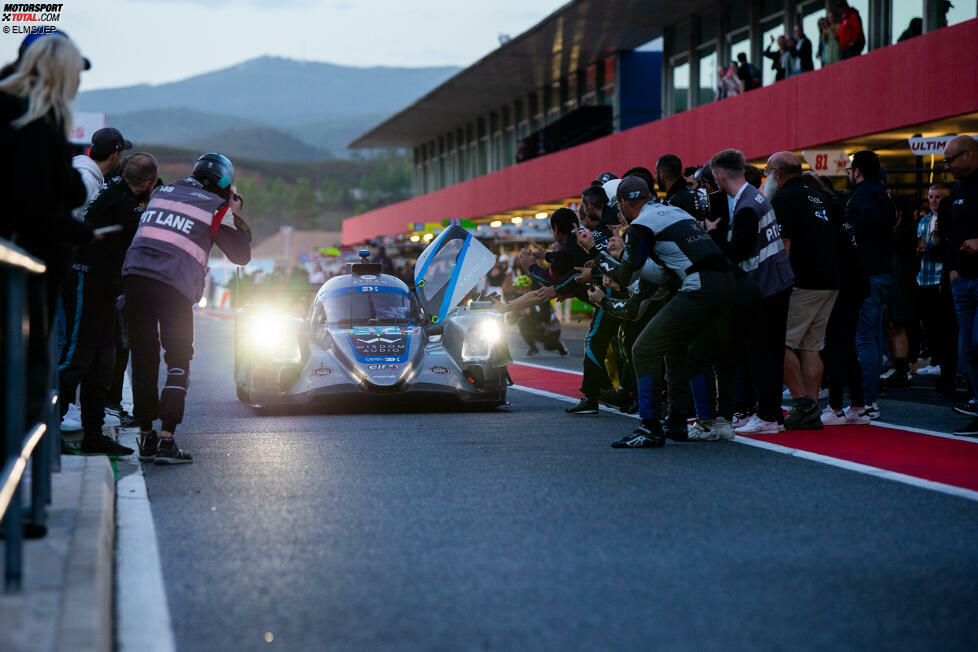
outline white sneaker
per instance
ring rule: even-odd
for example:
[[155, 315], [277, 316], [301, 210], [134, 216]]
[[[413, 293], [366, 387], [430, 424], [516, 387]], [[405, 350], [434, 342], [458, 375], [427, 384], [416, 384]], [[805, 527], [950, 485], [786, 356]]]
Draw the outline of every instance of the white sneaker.
[[62, 432], [73, 432], [82, 430], [81, 420], [80, 407], [73, 403], [68, 406], [67, 414], [62, 419], [60, 428]]
[[105, 411], [103, 426], [108, 427], [121, 427], [121, 420], [107, 409]]
[[847, 425], [847, 416], [845, 410], [841, 410], [837, 412], [829, 406], [826, 407], [819, 416], [824, 426]]
[[876, 402], [865, 406], [865, 411], [862, 413], [869, 416], [871, 420], [875, 420], [880, 418], [880, 410], [877, 403]]
[[735, 413], [733, 419], [732, 424], [734, 429], [741, 427], [747, 424], [750, 419], [752, 415], [743, 413]]
[[733, 426], [730, 421], [722, 417], [718, 417], [715, 421], [714, 434], [716, 440], [729, 440], [734, 438], [735, 434]]
[[768, 422], [761, 419], [755, 413], [744, 426], [734, 429], [734, 432], [738, 435], [776, 434], [779, 432], [778, 422]]
[[[870, 424], [872, 419], [870, 410], [876, 405], [872, 406], [868, 406], [862, 411], [858, 412], [849, 408], [845, 408], [845, 425], [865, 425]], [[877, 407], [876, 412], [878, 419], [879, 412]]]
[[690, 441], [711, 441], [716, 439], [715, 433], [716, 425], [716, 421], [712, 419], [696, 419], [692, 424], [688, 426], [687, 432], [687, 436]]

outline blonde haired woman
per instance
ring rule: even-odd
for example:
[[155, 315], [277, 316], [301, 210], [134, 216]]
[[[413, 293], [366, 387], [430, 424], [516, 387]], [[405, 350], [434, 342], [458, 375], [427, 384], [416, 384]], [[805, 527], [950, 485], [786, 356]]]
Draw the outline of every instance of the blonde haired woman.
[[85, 191], [79, 175], [71, 166], [71, 148], [66, 137], [72, 125], [72, 103], [78, 91], [80, 73], [87, 64], [76, 47], [67, 37], [54, 35], [37, 38], [24, 49], [14, 72], [0, 82], [0, 198], [0, 237], [8, 239], [45, 263], [47, 270], [43, 278], [31, 277], [28, 292], [31, 330], [28, 354], [28, 424], [40, 419], [48, 382], [48, 339], [61, 286], [72, 260], [72, 245], [92, 241], [92, 229], [70, 217], [70, 210], [85, 201]]

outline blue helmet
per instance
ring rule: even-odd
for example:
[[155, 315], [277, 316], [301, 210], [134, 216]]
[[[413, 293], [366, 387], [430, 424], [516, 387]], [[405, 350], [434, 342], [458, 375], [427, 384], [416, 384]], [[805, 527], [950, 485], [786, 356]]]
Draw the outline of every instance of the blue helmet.
[[234, 179], [234, 168], [230, 160], [222, 154], [212, 152], [202, 155], [196, 162], [193, 169], [192, 176], [203, 184], [207, 188], [213, 190], [224, 190], [230, 187]]

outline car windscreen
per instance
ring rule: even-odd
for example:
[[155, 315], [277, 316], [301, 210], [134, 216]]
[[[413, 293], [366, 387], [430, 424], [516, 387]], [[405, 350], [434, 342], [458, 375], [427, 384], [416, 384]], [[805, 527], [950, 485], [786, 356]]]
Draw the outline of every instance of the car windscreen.
[[412, 297], [402, 289], [380, 286], [363, 286], [340, 289], [326, 297], [324, 304], [327, 322], [331, 324], [403, 324], [414, 323], [417, 312]]

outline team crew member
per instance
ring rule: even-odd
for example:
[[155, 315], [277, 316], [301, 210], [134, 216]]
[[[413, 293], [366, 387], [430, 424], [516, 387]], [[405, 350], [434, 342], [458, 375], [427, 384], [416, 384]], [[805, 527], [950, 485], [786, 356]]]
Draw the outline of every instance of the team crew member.
[[[939, 212], [939, 224], [947, 225], [949, 258], [949, 275], [959, 327], [959, 346], [973, 391], [978, 391], [978, 324], [976, 320], [976, 307], [978, 303], [978, 142], [973, 137], [961, 135], [954, 138], [945, 148], [945, 165], [957, 181], [948, 197], [941, 201]], [[957, 429], [954, 434], [968, 436], [978, 436], [978, 417], [964, 427]]]
[[121, 293], [121, 269], [127, 248], [137, 230], [142, 212], [140, 201], [149, 195], [157, 179], [158, 165], [152, 155], [138, 154], [131, 157], [123, 176], [117, 176], [106, 182], [87, 208], [84, 218], [85, 224], [93, 229], [119, 225], [123, 227], [123, 232], [86, 246], [80, 250], [63, 298], [69, 337], [59, 369], [60, 396], [65, 397], [60, 403], [61, 417], [68, 412], [68, 397], [73, 397], [80, 382], [81, 421], [83, 430], [81, 452], [86, 454], [130, 455], [133, 449], [120, 445], [102, 433], [105, 414], [105, 396], [111, 381], [114, 362], [116, 327], [116, 299]]
[[[628, 177], [619, 184], [617, 191], [619, 209], [630, 225], [625, 235], [624, 250], [620, 260], [597, 248], [590, 231], [579, 231], [578, 241], [594, 258], [602, 272], [620, 285], [627, 286], [650, 258], [680, 283], [678, 291], [655, 316], [637, 338], [632, 352], [637, 379], [641, 425], [611, 446], [618, 448], [656, 447], [664, 445], [663, 428], [658, 418], [666, 417], [666, 435], [684, 441], [687, 435], [685, 412], [690, 396], [687, 360], [689, 346], [712, 321], [724, 317], [730, 308], [735, 284], [728, 263], [719, 249], [691, 216], [678, 208], [651, 202], [651, 193], [646, 183], [637, 177]], [[665, 365], [669, 412], [664, 411], [661, 396], [653, 386], [653, 379], [662, 375]]]
[[73, 210], [72, 214], [76, 219], [83, 220], [85, 210], [99, 190], [106, 179], [115, 176], [120, 167], [123, 151], [132, 149], [132, 143], [124, 138], [116, 128], [103, 128], [93, 133], [91, 138], [92, 144], [88, 155], [77, 155], [72, 160], [72, 167], [78, 171], [86, 190], [86, 201], [82, 206]]
[[[216, 244], [234, 264], [245, 265], [251, 260], [250, 231], [240, 215], [243, 200], [232, 189], [234, 170], [231, 161], [221, 154], [209, 153], [198, 158], [190, 178], [157, 189], [142, 216], [139, 228], [126, 256], [123, 271], [127, 320], [130, 331], [135, 420], [140, 424], [139, 454], [142, 461], [155, 460], [157, 464], [191, 463], [191, 456], [177, 447], [174, 437], [176, 426], [182, 421], [189, 376], [189, 364], [193, 354], [193, 306], [202, 297], [208, 253]], [[168, 374], [161, 394], [158, 389], [159, 351], [162, 343]], [[158, 436], [152, 425], [157, 417], [163, 422]]]
[[823, 373], [821, 352], [824, 347], [827, 325], [839, 292], [840, 274], [836, 238], [836, 220], [831, 219], [829, 199], [802, 178], [801, 162], [793, 152], [779, 152], [768, 158], [766, 174], [777, 185], [777, 191], [770, 200], [780, 226], [782, 237], [795, 278], [795, 284], [790, 295], [784, 356], [784, 377], [795, 403], [785, 419], [785, 429], [819, 429], [823, 426], [817, 401]]
[[[539, 354], [537, 343], [541, 343], [545, 351], [556, 351], [562, 356], [569, 354], [560, 340], [561, 326], [550, 301], [544, 301], [521, 310], [519, 314], [510, 316], [511, 323], [515, 319], [519, 332], [528, 346], [527, 357]], [[514, 285], [518, 295], [523, 296], [532, 290], [532, 280], [529, 276], [521, 275], [515, 279]]]
[[658, 159], [655, 170], [657, 183], [661, 191], [665, 193], [665, 203], [680, 208], [694, 217], [698, 217], [699, 213], [695, 194], [689, 189], [686, 181], [682, 174], [683, 169], [681, 159], [673, 154], [665, 154]]
[[745, 179], [745, 161], [741, 151], [730, 149], [719, 152], [711, 159], [710, 167], [718, 187], [727, 194], [731, 220], [725, 238], [717, 228], [721, 219], [706, 220], [707, 229], [728, 258], [756, 281], [761, 297], [753, 322], [747, 328], [748, 360], [751, 364], [750, 372], [757, 400], [758, 412], [734, 431], [740, 434], [756, 434], [777, 433], [783, 418], [781, 408], [787, 313], [794, 278], [774, 213], [767, 199]]

